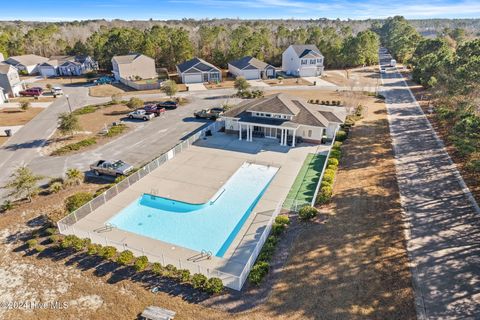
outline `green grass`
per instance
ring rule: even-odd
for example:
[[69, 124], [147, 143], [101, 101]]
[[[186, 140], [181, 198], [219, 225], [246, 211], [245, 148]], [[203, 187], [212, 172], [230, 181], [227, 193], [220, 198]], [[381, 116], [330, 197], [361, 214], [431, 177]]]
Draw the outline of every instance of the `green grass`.
[[118, 124], [120, 125], [113, 126], [110, 128], [106, 134], [107, 137], [113, 137], [122, 133], [127, 129], [127, 126], [123, 124]]
[[312, 201], [315, 191], [318, 182], [326, 159], [325, 155], [308, 154], [291, 188], [283, 205], [284, 208], [289, 209], [296, 202], [300, 203], [305, 202], [309, 203]]
[[82, 115], [92, 113], [101, 108], [101, 106], [93, 105], [88, 105], [73, 111], [73, 114], [78, 115]]
[[88, 138], [83, 140], [82, 140], [75, 143], [69, 144], [57, 149], [53, 151], [51, 155], [55, 156], [62, 155], [75, 151], [77, 151], [84, 148], [97, 143], [96, 139], [94, 138]]

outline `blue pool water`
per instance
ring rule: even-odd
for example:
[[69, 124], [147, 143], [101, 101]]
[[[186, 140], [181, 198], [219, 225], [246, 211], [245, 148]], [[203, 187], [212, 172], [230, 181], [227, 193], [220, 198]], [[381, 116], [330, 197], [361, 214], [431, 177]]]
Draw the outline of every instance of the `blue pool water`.
[[108, 221], [117, 227], [117, 228], [197, 251], [207, 250], [217, 256], [222, 257], [239, 231], [278, 170], [278, 168], [246, 163], [244, 163], [208, 202], [203, 204], [191, 204], [170, 199], [144, 194]]

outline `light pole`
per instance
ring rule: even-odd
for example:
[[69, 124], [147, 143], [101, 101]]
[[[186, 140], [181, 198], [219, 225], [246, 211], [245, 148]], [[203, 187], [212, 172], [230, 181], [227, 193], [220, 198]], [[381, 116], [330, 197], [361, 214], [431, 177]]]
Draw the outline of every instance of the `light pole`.
[[72, 110], [71, 105], [69, 99], [69, 95], [65, 95], [66, 99], [67, 99], [68, 105], [70, 112], [71, 114], [72, 112]]

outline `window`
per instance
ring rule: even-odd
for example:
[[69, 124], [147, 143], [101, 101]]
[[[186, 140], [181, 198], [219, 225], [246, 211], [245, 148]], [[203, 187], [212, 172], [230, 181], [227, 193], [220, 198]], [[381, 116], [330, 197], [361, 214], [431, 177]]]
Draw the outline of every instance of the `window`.
[[315, 59], [311, 59], [310, 62], [310, 64], [316, 64], [316, 60]]
[[312, 130], [308, 130], [308, 137], [311, 137], [312, 135]]
[[322, 59], [317, 59], [317, 63], [321, 64], [322, 63]]
[[271, 117], [271, 114], [265, 114], [266, 117]]
[[302, 65], [306, 65], [307, 63], [307, 59], [302, 59], [301, 62]]

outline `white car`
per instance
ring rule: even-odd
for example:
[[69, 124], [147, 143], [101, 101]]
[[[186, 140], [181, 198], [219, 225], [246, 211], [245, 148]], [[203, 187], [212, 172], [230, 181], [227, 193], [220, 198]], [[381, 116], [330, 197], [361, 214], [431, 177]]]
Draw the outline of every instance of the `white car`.
[[148, 113], [144, 110], [142, 109], [140, 109], [129, 113], [128, 116], [129, 119], [141, 119], [145, 121], [151, 120], [151, 119], [155, 117], [156, 116], [152, 113]]
[[386, 73], [386, 69], [385, 68], [381, 68], [380, 71], [380, 73]]
[[60, 87], [53, 87], [51, 91], [52, 91], [53, 96], [55, 97], [59, 95], [63, 95], [64, 94], [62, 88]]

